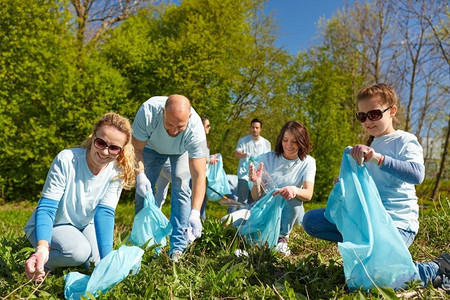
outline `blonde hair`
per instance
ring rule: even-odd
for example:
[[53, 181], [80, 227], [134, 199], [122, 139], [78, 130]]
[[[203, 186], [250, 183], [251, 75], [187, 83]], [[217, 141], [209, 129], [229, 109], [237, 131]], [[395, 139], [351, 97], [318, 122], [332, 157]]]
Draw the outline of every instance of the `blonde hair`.
[[[364, 88], [358, 93], [357, 98], [357, 102], [367, 99], [376, 98], [380, 105], [386, 105], [390, 107], [397, 106], [398, 102], [398, 99], [394, 89], [388, 85], [384, 83], [379, 83], [368, 86]], [[368, 140], [366, 141], [366, 145], [370, 146], [375, 136], [369, 136]], [[395, 125], [398, 121], [394, 116], [393, 122]]]
[[116, 162], [121, 172], [118, 176], [122, 181], [123, 188], [127, 190], [133, 188], [135, 181], [135, 174], [136, 166], [134, 148], [132, 144], [132, 130], [130, 122], [128, 119], [116, 113], [111, 112], [105, 114], [95, 123], [92, 134], [82, 143], [81, 147], [86, 148], [90, 148], [95, 135], [98, 129], [104, 126], [111, 126], [123, 133], [126, 134], [127, 138], [126, 142], [122, 150], [116, 159]]

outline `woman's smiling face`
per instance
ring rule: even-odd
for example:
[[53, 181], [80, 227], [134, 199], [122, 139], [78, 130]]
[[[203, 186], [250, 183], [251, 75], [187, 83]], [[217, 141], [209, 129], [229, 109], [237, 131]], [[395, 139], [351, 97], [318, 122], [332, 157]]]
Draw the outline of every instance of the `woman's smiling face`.
[[283, 153], [283, 155], [285, 158], [290, 160], [298, 158], [298, 153], [299, 147], [298, 142], [295, 136], [288, 130], [287, 129], [284, 133], [282, 141]]

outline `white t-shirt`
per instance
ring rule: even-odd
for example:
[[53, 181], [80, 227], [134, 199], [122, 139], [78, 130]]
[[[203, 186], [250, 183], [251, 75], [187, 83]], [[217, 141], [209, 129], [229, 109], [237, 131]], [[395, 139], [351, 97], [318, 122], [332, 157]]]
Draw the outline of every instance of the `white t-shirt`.
[[[382, 170], [374, 164], [368, 163], [366, 165], [377, 187], [383, 204], [389, 214], [398, 228], [412, 231], [417, 233], [419, 227], [418, 216], [418, 206], [415, 186], [393, 176]], [[398, 130], [393, 133], [382, 136], [374, 139], [371, 146], [375, 151], [381, 154], [397, 160], [409, 161], [424, 165], [423, 154], [423, 150], [416, 137], [412, 134], [401, 130]]]
[[244, 153], [248, 153], [246, 157], [239, 160], [238, 172], [237, 173], [239, 179], [243, 179], [248, 180], [248, 169], [245, 167], [248, 162], [250, 157], [257, 157], [267, 152], [271, 151], [271, 143], [266, 139], [260, 136], [260, 138], [256, 141], [252, 138], [251, 134], [247, 136], [242, 138], [240, 138], [235, 149], [235, 150], [240, 151]]
[[293, 160], [289, 160], [283, 157], [283, 155], [277, 156], [274, 151], [265, 154], [260, 157], [260, 161], [264, 163], [264, 167], [271, 176], [278, 188], [289, 186], [294, 186], [302, 188], [304, 180], [313, 183], [314, 183], [316, 170], [316, 166], [315, 159], [308, 155], [307, 155], [303, 161], [298, 158]]
[[194, 109], [191, 106], [191, 115], [186, 129], [175, 137], [171, 137], [167, 132], [164, 126], [163, 110], [168, 97], [164, 96], [157, 96], [149, 99], [140, 106], [137, 113], [132, 126], [133, 132], [133, 136], [138, 140], [143, 141], [147, 141], [146, 147], [147, 147], [161, 154], [174, 155], [180, 155], [187, 151], [190, 158], [198, 158], [205, 157], [206, 153], [206, 137], [203, 125], [201, 119]]
[[[97, 175], [93, 175], [88, 167], [86, 159], [86, 148], [74, 148], [61, 151], [53, 161], [47, 176], [42, 193], [42, 197], [60, 202], [55, 216], [54, 225], [70, 224], [81, 230], [89, 224], [93, 222], [94, 215], [99, 204], [105, 205], [115, 209], [119, 200], [122, 189], [121, 181], [117, 176], [119, 172], [115, 161], [111, 162]], [[24, 229], [28, 237], [34, 230], [35, 220], [35, 210], [28, 221]]]

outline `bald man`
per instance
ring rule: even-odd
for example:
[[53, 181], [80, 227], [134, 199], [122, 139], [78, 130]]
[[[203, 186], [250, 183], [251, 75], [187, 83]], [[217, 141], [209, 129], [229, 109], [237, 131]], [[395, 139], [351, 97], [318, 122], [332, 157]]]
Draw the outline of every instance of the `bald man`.
[[[188, 226], [192, 226], [194, 237], [200, 237], [202, 229], [200, 218], [200, 211], [206, 187], [206, 137], [201, 118], [191, 106], [189, 100], [183, 95], [172, 95], [168, 97], [159, 96], [151, 98], [142, 104], [138, 111], [133, 124], [133, 144], [135, 149], [138, 171], [136, 182], [135, 211], [136, 215], [143, 207], [143, 200], [147, 192], [155, 192], [155, 184], [162, 168], [167, 159], [170, 159], [172, 184], [171, 197], [171, 214], [170, 219], [173, 229], [170, 239], [170, 256], [177, 261], [187, 245], [186, 233]], [[189, 181], [192, 177], [192, 198]]]

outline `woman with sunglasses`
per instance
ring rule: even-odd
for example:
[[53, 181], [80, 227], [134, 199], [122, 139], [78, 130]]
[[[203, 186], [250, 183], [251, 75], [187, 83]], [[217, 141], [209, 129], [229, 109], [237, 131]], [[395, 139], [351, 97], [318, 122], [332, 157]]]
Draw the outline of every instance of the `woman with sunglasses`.
[[25, 269], [27, 277], [36, 281], [42, 281], [45, 275], [44, 267], [48, 270], [52, 270], [58, 267], [65, 267], [76, 266], [84, 264], [88, 268], [90, 262], [96, 263], [112, 251], [115, 209], [123, 188], [128, 189], [134, 185], [135, 171], [135, 162], [134, 149], [131, 143], [131, 126], [129, 120], [115, 113], [107, 113], [100, 118], [94, 126], [92, 134], [79, 147], [67, 149], [60, 152], [51, 164], [38, 205], [24, 229], [29, 240], [36, 250], [25, 263]]
[[[384, 207], [392, 219], [407, 247], [411, 245], [418, 231], [419, 225], [418, 217], [419, 211], [414, 184], [419, 184], [423, 181], [425, 174], [423, 158], [423, 150], [417, 139], [413, 134], [400, 130], [394, 129], [395, 115], [397, 111], [397, 97], [395, 91], [388, 85], [381, 83], [362, 88], [357, 97], [359, 111], [355, 116], [369, 135], [366, 145], [360, 144], [354, 146], [351, 151], [352, 156], [360, 165], [365, 164], [376, 185]], [[334, 224], [330, 223], [324, 216], [325, 209], [316, 209], [306, 212], [303, 221], [303, 226], [308, 235], [335, 242], [343, 242], [342, 236]], [[428, 279], [434, 280], [439, 273], [439, 267], [446, 266], [450, 273], [450, 255], [445, 253], [434, 262], [417, 264], [422, 281], [427, 284]]]

